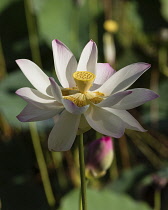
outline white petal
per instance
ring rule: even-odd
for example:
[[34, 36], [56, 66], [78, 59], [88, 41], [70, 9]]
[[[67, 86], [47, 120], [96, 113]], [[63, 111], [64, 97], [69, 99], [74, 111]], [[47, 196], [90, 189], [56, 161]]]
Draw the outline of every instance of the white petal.
[[40, 121], [48, 119], [53, 117], [59, 113], [63, 110], [63, 108], [59, 108], [55, 107], [55, 109], [40, 109], [37, 107], [31, 104], [27, 104], [27, 105], [17, 117], [19, 121], [24, 122]]
[[29, 103], [30, 103], [42, 109], [46, 108], [49, 109], [55, 109], [56, 106], [61, 106], [61, 104], [60, 104], [53, 99], [41, 93], [37, 90], [30, 88], [24, 87], [26, 88], [21, 88], [16, 91], [16, 94], [22, 98]]
[[139, 123], [128, 111], [124, 110], [119, 110], [115, 109], [109, 108], [107, 109], [116, 115], [122, 120], [123, 120], [124, 124], [125, 124], [125, 128], [133, 130], [135, 130], [143, 132], [147, 131], [139, 124]]
[[74, 56], [67, 46], [62, 43], [61, 41], [57, 40], [53, 40], [52, 43], [54, 60], [55, 68], [57, 76], [61, 84], [64, 88], [73, 87], [75, 87], [75, 82], [72, 76], [72, 74], [76, 71], [77, 67], [77, 62]]
[[48, 77], [36, 64], [29, 60], [25, 59], [18, 59], [20, 60], [16, 60], [16, 62], [24, 74], [34, 87], [42, 93], [48, 96], [52, 96], [51, 91], [50, 82]]
[[81, 116], [79, 125], [77, 135], [79, 135], [86, 132], [91, 129], [91, 128], [87, 121], [86, 120], [86, 119], [83, 114]]
[[54, 97], [56, 100], [57, 101], [61, 103], [62, 103], [61, 99], [62, 101], [62, 94], [61, 90], [59, 86], [55, 81], [53, 77], [52, 79], [51, 76], [49, 79], [51, 83], [51, 87], [52, 93]]
[[118, 71], [109, 78], [101, 87], [94, 91], [98, 91], [103, 93], [107, 95], [109, 95], [113, 93], [127, 89], [130, 86], [147, 70], [150, 68], [150, 64], [144, 63], [136, 63], [127, 66]]
[[62, 99], [62, 102], [64, 106], [67, 111], [73, 114], [78, 114], [76, 115], [82, 114], [88, 109], [89, 105], [83, 106], [84, 107], [79, 107], [76, 105], [71, 101], [66, 99]]
[[58, 114], [53, 117], [54, 123], [57, 123], [60, 117], [60, 114]]
[[116, 104], [113, 107], [113, 108], [118, 109], [124, 109], [126, 110], [134, 108], [143, 104], [147, 102], [148, 101], [152, 100], [159, 97], [157, 94], [150, 90], [142, 88], [139, 88], [135, 89], [128, 90], [133, 92], [129, 95], [128, 95]]
[[81, 54], [77, 69], [77, 71], [88, 71], [93, 73], [96, 74], [97, 55], [97, 48], [96, 43], [91, 40], [87, 44], [84, 48]]
[[102, 107], [109, 107], [113, 106], [119, 102], [128, 95], [129, 95], [133, 92], [129, 91], [124, 91], [116, 93], [112, 95], [111, 95], [104, 100], [98, 104], [97, 105], [97, 106]]
[[113, 75], [116, 71], [111, 67], [109, 63], [97, 63], [96, 68], [96, 76], [93, 86], [92, 85], [91, 90], [94, 90], [98, 88]]
[[114, 137], [119, 138], [124, 134], [124, 131], [125, 129], [123, 121], [117, 116], [107, 110], [107, 108], [103, 108], [97, 107], [93, 105], [94, 106], [90, 106], [88, 110], [84, 113], [85, 116], [87, 121], [93, 129], [105, 135]]
[[70, 149], [75, 139], [77, 132], [79, 124], [80, 119], [80, 115], [74, 115], [64, 110], [61, 114], [59, 119], [56, 123], [49, 136], [48, 144], [49, 150], [60, 151], [66, 151]]

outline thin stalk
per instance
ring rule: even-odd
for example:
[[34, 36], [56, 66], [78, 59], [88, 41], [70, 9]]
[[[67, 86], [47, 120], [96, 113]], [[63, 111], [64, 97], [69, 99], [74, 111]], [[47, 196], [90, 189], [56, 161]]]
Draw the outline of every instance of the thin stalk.
[[29, 39], [31, 51], [33, 61], [41, 67], [42, 67], [41, 56], [40, 57], [39, 43], [37, 30], [35, 18], [34, 14], [33, 1], [29, 0], [24, 0], [25, 7], [25, 11], [27, 24], [29, 36]]
[[[83, 138], [83, 134], [81, 134], [78, 142], [79, 156], [80, 173], [81, 185], [81, 198], [82, 206], [82, 210], [87, 210], [86, 194], [86, 186], [85, 173], [85, 169], [84, 154]], [[81, 206], [80, 204], [79, 209], [81, 210]]]
[[114, 156], [112, 164], [110, 168], [110, 176], [112, 180], [114, 180], [118, 178], [119, 176], [119, 171], [117, 165], [117, 160], [115, 150], [116, 152], [115, 147], [115, 143], [114, 145], [114, 149], [113, 153], [114, 151]]
[[[80, 190], [79, 203], [79, 210], [83, 210], [82, 205], [82, 195]], [[86, 180], [85, 178], [85, 180], [86, 189], [89, 183], [89, 180], [88, 179]]]
[[82, 197], [81, 192], [80, 190], [79, 201], [79, 210], [83, 210], [82, 203]]
[[161, 191], [158, 189], [156, 189], [154, 193], [154, 210], [161, 210]]
[[1, 39], [0, 40], [0, 69], [1, 67], [0, 76], [0, 80], [4, 78], [7, 74], [6, 64], [3, 51]]
[[[49, 177], [46, 164], [42, 150], [41, 143], [40, 145], [40, 140], [36, 126], [36, 124], [35, 123], [31, 123], [30, 126], [30, 131], [35, 152], [36, 156], [36, 157], [40, 171], [41, 176], [47, 200], [50, 206], [50, 207], [54, 207], [55, 203], [55, 199], [53, 194]], [[33, 61], [41, 67], [42, 67], [41, 57], [40, 56], [39, 43], [37, 30], [35, 16], [34, 17], [34, 12], [33, 1], [31, 0], [24, 0], [25, 7], [25, 11], [27, 24], [29, 37], [30, 45], [31, 52]]]
[[121, 159], [122, 165], [124, 169], [129, 168], [130, 168], [131, 164], [130, 163], [130, 159], [128, 149], [127, 140], [125, 135], [124, 135], [120, 138], [119, 143], [119, 144], [121, 155]]
[[31, 136], [33, 145], [34, 148], [37, 161], [40, 171], [41, 176], [44, 189], [48, 203], [51, 206], [49, 207], [54, 207], [55, 203], [55, 199], [53, 194], [51, 186], [47, 169], [45, 161], [42, 150], [40, 142], [40, 139], [38, 133], [37, 128], [35, 123], [29, 123], [30, 131]]
[[74, 186], [75, 187], [79, 187], [80, 185], [80, 178], [78, 174], [74, 163], [74, 159], [72, 154], [71, 151], [67, 151], [63, 153], [65, 154], [64, 155], [67, 162], [69, 168], [69, 172], [70, 178]]
[[[152, 126], [153, 128], [157, 130], [158, 126], [159, 116], [159, 107], [158, 100], [153, 100], [152, 102], [151, 100], [150, 107], [150, 115]], [[153, 70], [151, 74], [150, 89], [155, 90], [153, 91], [158, 92], [159, 84], [159, 70], [157, 69], [153, 69]]]
[[60, 153], [56, 152], [51, 152], [52, 159], [56, 170], [58, 180], [59, 186], [60, 184], [61, 189], [65, 190], [68, 185], [68, 181], [66, 176], [65, 178], [65, 174], [62, 157], [62, 153], [58, 152]]
[[132, 141], [138, 148], [147, 158], [154, 167], [157, 168], [163, 165], [163, 163], [154, 151], [145, 143], [140, 139], [138, 135], [137, 134], [135, 139], [135, 132], [134, 132], [127, 130], [126, 129], [126, 134], [130, 137]]
[[93, 13], [94, 14], [98, 12], [98, 4], [97, 0], [90, 0], [88, 1], [89, 5], [88, 3], [88, 8], [89, 14], [88, 14], [90, 19], [89, 28], [89, 35], [90, 39], [93, 39], [98, 45], [98, 27], [96, 21], [93, 17]]

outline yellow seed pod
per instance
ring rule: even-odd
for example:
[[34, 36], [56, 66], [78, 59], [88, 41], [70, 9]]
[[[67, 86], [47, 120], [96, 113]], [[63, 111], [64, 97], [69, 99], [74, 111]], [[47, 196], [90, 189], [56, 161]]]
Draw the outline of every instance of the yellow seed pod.
[[112, 20], [106, 20], [104, 23], [104, 28], [106, 31], [114, 33], [118, 31], [118, 23], [116, 21]]
[[95, 78], [95, 75], [93, 73], [86, 71], [75, 71], [77, 72], [73, 73], [73, 77], [78, 88], [81, 93], [83, 93], [87, 92], [92, 85], [93, 82]]

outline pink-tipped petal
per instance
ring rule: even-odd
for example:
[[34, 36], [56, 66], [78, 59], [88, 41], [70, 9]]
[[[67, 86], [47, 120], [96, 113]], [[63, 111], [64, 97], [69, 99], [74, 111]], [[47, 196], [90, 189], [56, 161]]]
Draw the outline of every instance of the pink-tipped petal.
[[146, 131], [139, 123], [128, 111], [124, 110], [120, 110], [109, 108], [108, 107], [109, 111], [110, 111], [117, 116], [124, 122], [125, 126], [125, 128], [138, 131], [144, 132]]
[[77, 131], [79, 124], [80, 119], [80, 115], [74, 115], [64, 110], [61, 114], [58, 121], [54, 126], [49, 136], [48, 143], [49, 150], [56, 151], [66, 151], [70, 149], [75, 139]]
[[109, 78], [101, 87], [94, 91], [98, 91], [103, 93], [107, 95], [118, 92], [118, 91], [122, 91], [126, 89], [132, 85], [145, 71], [149, 69], [151, 65], [146, 63], [136, 63], [129, 65], [125, 67], [118, 71]]
[[16, 62], [24, 74], [34, 87], [42, 93], [48, 96], [52, 96], [51, 91], [50, 83], [48, 77], [36, 64], [29, 60], [25, 59], [18, 59], [20, 60], [16, 60]]
[[76, 105], [71, 101], [66, 99], [62, 99], [62, 102], [64, 106], [67, 111], [73, 114], [77, 114], [78, 115], [82, 114], [88, 109], [89, 105], [83, 106], [84, 107], [79, 107]]
[[158, 95], [154, 92], [148, 89], [140, 88], [136, 88], [138, 89], [132, 89], [128, 91], [132, 91], [133, 92], [129, 95], [128, 95], [112, 107], [116, 109], [121, 109], [126, 110], [134, 108], [143, 104], [147, 102], [148, 101], [154, 100], [155, 99], [159, 97], [159, 95]]
[[64, 88], [73, 87], [75, 86], [75, 83], [73, 78], [72, 75], [76, 70], [77, 68], [77, 62], [74, 56], [67, 46], [65, 45], [60, 41], [56, 39], [57, 40], [53, 40], [52, 43], [53, 52], [55, 68], [57, 76], [61, 84]]
[[77, 69], [77, 71], [88, 71], [93, 73], [96, 74], [97, 55], [97, 48], [96, 43], [91, 40], [87, 44], [84, 48], [81, 54]]
[[23, 122], [27, 122], [40, 121], [48, 119], [53, 117], [59, 113], [64, 109], [59, 107], [60, 108], [55, 107], [55, 109], [40, 109], [37, 107], [31, 104], [27, 104], [27, 105], [17, 117], [19, 121]]
[[96, 68], [96, 76], [93, 86], [92, 85], [91, 90], [94, 90], [100, 87], [105, 82], [116, 72], [110, 65], [111, 64], [105, 63], [97, 63]]
[[49, 79], [51, 83], [51, 87], [52, 93], [54, 97], [56, 100], [57, 101], [61, 103], [62, 103], [61, 99], [62, 101], [62, 94], [61, 90], [59, 86], [55, 81], [54, 78], [50, 77]]
[[53, 97], [53, 99], [43, 94], [37, 90], [36, 90], [32, 88], [24, 87], [26, 88], [21, 88], [16, 91], [16, 94], [22, 98], [29, 103], [30, 103], [37, 107], [41, 109], [47, 108], [48, 109], [55, 109], [56, 106], [58, 106], [58, 104], [54, 99]]
[[112, 95], [111, 95], [104, 100], [98, 104], [97, 105], [97, 106], [102, 107], [111, 107], [118, 103], [124, 98], [129, 95], [132, 94], [132, 91], [123, 91], [121, 92], [116, 93]]
[[92, 128], [100, 133], [104, 134], [105, 135], [114, 137], [119, 138], [124, 134], [125, 127], [123, 122], [119, 117], [115, 115], [106, 108], [101, 108], [93, 105], [89, 107], [89, 108], [84, 114], [86, 118], [87, 121]]

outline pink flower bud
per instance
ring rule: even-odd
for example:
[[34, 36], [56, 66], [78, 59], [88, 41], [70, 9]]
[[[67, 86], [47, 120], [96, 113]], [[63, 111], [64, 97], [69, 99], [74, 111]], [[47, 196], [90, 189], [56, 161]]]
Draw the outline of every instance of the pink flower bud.
[[97, 178], [103, 176], [106, 172], [106, 171], [111, 165], [113, 158], [113, 149], [112, 138], [107, 136], [105, 137], [103, 137], [94, 141], [87, 146], [85, 155], [86, 169], [86, 177], [89, 178]]

